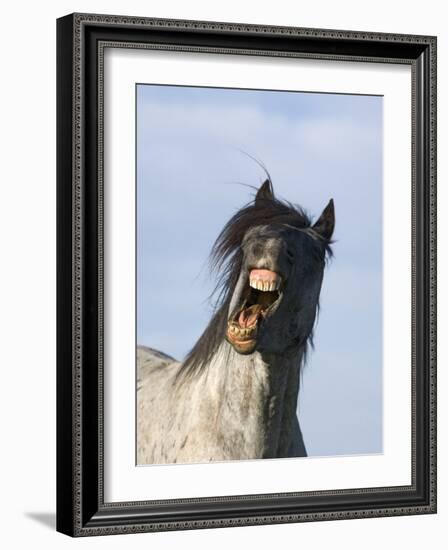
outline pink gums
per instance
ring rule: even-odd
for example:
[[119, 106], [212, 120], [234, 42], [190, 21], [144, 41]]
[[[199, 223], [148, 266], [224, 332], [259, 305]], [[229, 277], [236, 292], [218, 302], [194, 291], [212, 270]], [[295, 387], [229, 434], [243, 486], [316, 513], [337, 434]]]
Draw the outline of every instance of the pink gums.
[[250, 279], [254, 279], [258, 281], [267, 282], [271, 283], [272, 282], [276, 282], [279, 277], [279, 275], [275, 272], [265, 269], [252, 269], [250, 272]]

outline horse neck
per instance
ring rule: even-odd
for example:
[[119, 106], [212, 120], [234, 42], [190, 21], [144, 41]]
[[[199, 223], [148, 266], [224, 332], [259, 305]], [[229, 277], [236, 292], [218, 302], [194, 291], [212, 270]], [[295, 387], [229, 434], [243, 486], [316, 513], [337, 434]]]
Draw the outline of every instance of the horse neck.
[[240, 441], [245, 449], [238, 452], [265, 457], [286, 456], [292, 432], [297, 426], [296, 410], [299, 387], [299, 370], [303, 349], [287, 355], [253, 353], [246, 356], [237, 353], [225, 340], [220, 346], [205, 369], [203, 375], [202, 394], [209, 401], [211, 418], [214, 418], [214, 428], [218, 437], [222, 433], [226, 440]]

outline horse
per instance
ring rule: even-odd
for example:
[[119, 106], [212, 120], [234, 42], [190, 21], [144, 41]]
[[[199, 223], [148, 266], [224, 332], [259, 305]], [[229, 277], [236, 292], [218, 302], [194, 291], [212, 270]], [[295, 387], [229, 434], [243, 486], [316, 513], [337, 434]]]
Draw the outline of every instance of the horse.
[[295, 457], [306, 457], [307, 453], [297, 415], [297, 404], [301, 374], [312, 339], [325, 265], [332, 254], [332, 239], [335, 223], [334, 203], [331, 199], [315, 224], [301, 207], [275, 197], [270, 175], [257, 191], [253, 200], [236, 212], [224, 227], [213, 245], [210, 258], [212, 268], [220, 273], [216, 289], [218, 296], [214, 313], [208, 325], [183, 362], [147, 347], [139, 346], [137, 352], [137, 464], [164, 464]]

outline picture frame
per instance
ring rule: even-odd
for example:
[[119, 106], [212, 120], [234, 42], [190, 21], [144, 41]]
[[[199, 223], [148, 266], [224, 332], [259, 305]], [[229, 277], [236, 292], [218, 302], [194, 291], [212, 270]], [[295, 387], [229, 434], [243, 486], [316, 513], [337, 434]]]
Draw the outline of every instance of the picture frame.
[[[57, 397], [57, 530], [71, 536], [84, 536], [344, 519], [436, 513], [436, 37], [426, 36], [267, 26], [244, 24], [85, 14], [72, 14], [57, 20]], [[412, 129], [411, 163], [411, 201], [408, 208], [412, 221], [411, 296], [411, 354], [409, 361], [411, 376], [411, 484], [403, 485], [285, 492], [194, 497], [187, 495], [174, 499], [153, 499], [150, 486], [145, 500], [105, 501], [104, 456], [105, 388], [104, 367], [104, 241], [105, 237], [104, 178], [104, 52], [107, 47], [134, 50], [149, 48], [164, 51], [180, 51], [267, 57], [274, 63], [278, 58], [405, 65], [410, 67], [412, 108], [409, 117]]]

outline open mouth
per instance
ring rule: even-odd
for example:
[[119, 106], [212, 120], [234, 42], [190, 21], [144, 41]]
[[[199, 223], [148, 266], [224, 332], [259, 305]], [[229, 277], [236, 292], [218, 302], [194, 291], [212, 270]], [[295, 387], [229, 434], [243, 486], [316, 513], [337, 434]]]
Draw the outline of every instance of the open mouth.
[[227, 339], [240, 354], [251, 354], [255, 349], [260, 326], [263, 321], [275, 310], [280, 298], [282, 285], [282, 278], [278, 273], [265, 269], [252, 269], [249, 274], [248, 286], [243, 293], [243, 299], [241, 305], [228, 321], [227, 331], [226, 335]]

